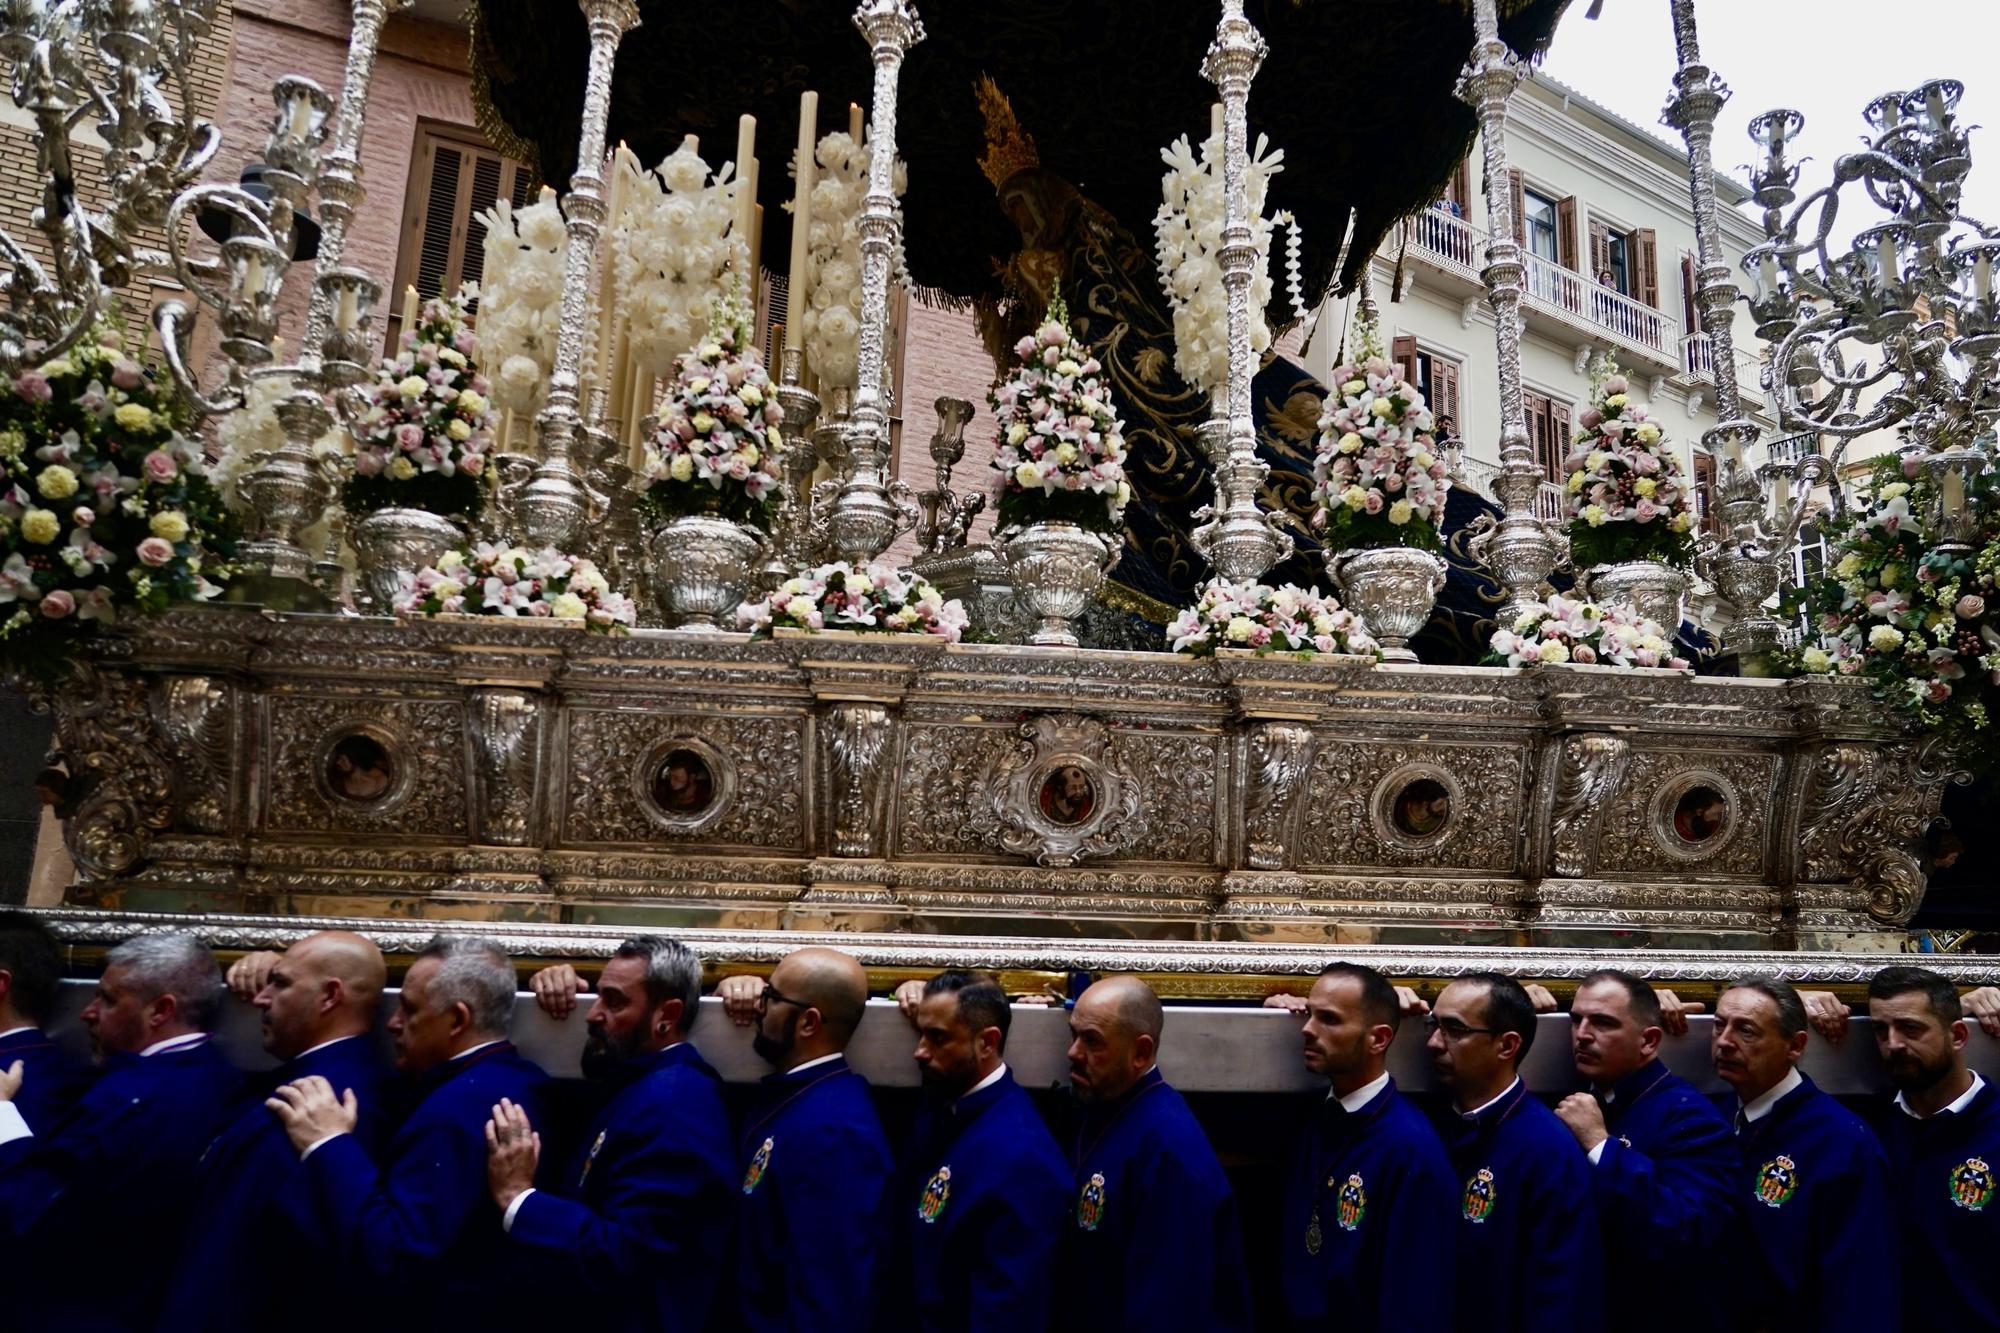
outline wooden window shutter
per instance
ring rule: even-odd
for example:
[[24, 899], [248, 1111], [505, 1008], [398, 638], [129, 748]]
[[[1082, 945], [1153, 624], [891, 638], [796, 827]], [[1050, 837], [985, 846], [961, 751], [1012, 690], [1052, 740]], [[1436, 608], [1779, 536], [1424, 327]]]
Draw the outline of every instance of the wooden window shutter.
[[1696, 508], [1704, 531], [1714, 531], [1716, 524], [1714, 501], [1716, 477], [1716, 467], [1713, 455], [1703, 450], [1694, 450], [1692, 457]]
[[1681, 264], [1684, 328], [1687, 333], [1699, 332], [1701, 328], [1695, 297], [1698, 284], [1698, 272], [1696, 257], [1690, 253], [1682, 253]]
[[1469, 159], [1462, 159], [1453, 172], [1448, 190], [1448, 196], [1458, 203], [1463, 214], [1469, 217], [1471, 212]]
[[423, 299], [454, 291], [464, 282], [478, 282], [483, 275], [484, 228], [475, 219], [503, 197], [518, 207], [532, 201], [534, 175], [525, 165], [469, 140], [419, 127], [405, 206], [404, 233], [393, 289], [384, 297], [386, 346], [394, 351], [401, 339], [401, 291], [413, 284]]
[[1435, 416], [1449, 416], [1452, 420], [1455, 433], [1462, 436], [1465, 428], [1459, 409], [1459, 368], [1457, 363], [1433, 356], [1431, 362], [1434, 391], [1431, 407]]
[[1577, 242], [1577, 200], [1574, 195], [1560, 200], [1557, 205], [1558, 241], [1558, 259], [1563, 266], [1575, 272], [1578, 265]]
[[1569, 404], [1548, 400], [1548, 412], [1550, 423], [1549, 435], [1551, 442], [1551, 451], [1544, 469], [1550, 480], [1560, 482], [1566, 480], [1564, 461], [1570, 449], [1572, 429], [1572, 412]]
[[1397, 335], [1391, 340], [1391, 360], [1403, 378], [1413, 386], [1420, 383], [1417, 362], [1417, 342], [1413, 335]]
[[1593, 220], [1589, 223], [1589, 253], [1590, 267], [1588, 276], [1595, 283], [1601, 274], [1610, 267], [1609, 228], [1603, 223]]
[[1517, 168], [1508, 170], [1508, 187], [1510, 191], [1514, 238], [1517, 243], [1525, 244], [1526, 229], [1525, 224], [1525, 188], [1522, 174]]
[[1650, 228], [1639, 228], [1632, 233], [1628, 246], [1631, 253], [1628, 260], [1636, 270], [1633, 284], [1635, 296], [1649, 306], [1657, 309], [1659, 305], [1659, 293], [1656, 232]]

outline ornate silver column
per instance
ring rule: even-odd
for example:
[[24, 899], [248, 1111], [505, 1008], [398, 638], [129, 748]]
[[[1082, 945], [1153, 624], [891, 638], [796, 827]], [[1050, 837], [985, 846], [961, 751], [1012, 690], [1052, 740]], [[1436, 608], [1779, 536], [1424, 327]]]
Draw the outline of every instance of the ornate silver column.
[[516, 501], [522, 533], [530, 545], [571, 546], [588, 504], [586, 489], [570, 459], [581, 425], [579, 393], [581, 354], [591, 304], [596, 244], [607, 207], [602, 170], [615, 57], [623, 36], [640, 22], [636, 0], [579, 0], [587, 22], [591, 49], [576, 168], [564, 206], [568, 226], [560, 329], [547, 402], [538, 420], [543, 456]]
[[771, 563], [766, 569], [780, 583], [795, 570], [814, 563], [813, 534], [814, 524], [812, 479], [820, 461], [811, 436], [820, 410], [820, 399], [802, 384], [804, 350], [792, 346], [783, 350], [781, 380], [774, 391], [783, 411], [784, 500], [776, 522]]
[[1247, 100], [1250, 86], [1267, 53], [1267, 44], [1244, 14], [1242, 0], [1223, 0], [1223, 14], [1203, 61], [1202, 74], [1217, 86], [1223, 105], [1225, 215], [1219, 256], [1226, 298], [1228, 369], [1225, 441], [1211, 458], [1217, 474], [1215, 503], [1203, 510], [1209, 519], [1190, 535], [1193, 543], [1222, 579], [1233, 583], [1254, 582], [1293, 552], [1293, 541], [1256, 502], [1269, 467], [1257, 457], [1250, 388], [1257, 368], [1251, 340], [1250, 288], [1257, 259], [1247, 193]]
[[925, 31], [910, 0], [862, 0], [852, 19], [871, 47], [874, 75], [868, 137], [870, 152], [868, 189], [859, 223], [862, 261], [858, 373], [851, 418], [844, 427], [847, 457], [839, 490], [832, 502], [827, 531], [835, 557], [857, 563], [873, 559], [901, 532], [914, 526], [918, 515], [908, 485], [889, 481], [889, 433], [884, 378], [889, 282], [902, 231], [892, 186], [896, 149], [897, 102], [900, 68], [907, 51], [924, 39]]
[[1534, 458], [1527, 428], [1520, 368], [1520, 314], [1525, 270], [1515, 232], [1504, 137], [1506, 103], [1520, 77], [1518, 64], [1498, 34], [1496, 0], [1473, 0], [1475, 39], [1471, 60], [1456, 93], [1478, 112], [1489, 225], [1488, 263], [1482, 273], [1495, 322], [1501, 412], [1500, 469], [1492, 485], [1503, 512], [1497, 522], [1474, 539], [1476, 548], [1505, 592], [1495, 617], [1501, 625], [1510, 625], [1525, 605], [1539, 600], [1541, 587], [1565, 551], [1564, 538], [1534, 512], [1534, 504], [1543, 475]]

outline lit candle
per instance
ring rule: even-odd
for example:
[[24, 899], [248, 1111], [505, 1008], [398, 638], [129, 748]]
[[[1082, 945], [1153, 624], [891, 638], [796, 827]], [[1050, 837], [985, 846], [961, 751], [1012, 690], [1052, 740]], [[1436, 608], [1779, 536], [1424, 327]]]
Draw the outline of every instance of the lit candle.
[[410, 332], [415, 330], [418, 324], [420, 302], [417, 290], [413, 283], [406, 286], [402, 314], [402, 332]]
[[1945, 468], [1941, 484], [1941, 499], [1943, 516], [1947, 518], [1955, 517], [1963, 511], [1965, 503], [1964, 483], [1961, 474], [1954, 468]]
[[858, 104], [850, 102], [848, 130], [849, 135], [857, 144], [861, 142], [864, 136], [864, 123], [862, 110]]
[[810, 234], [810, 201], [816, 180], [816, 146], [817, 94], [811, 90], [801, 95], [791, 246], [788, 272], [786, 346], [789, 351], [803, 348], [803, 322], [789, 312], [804, 306]]

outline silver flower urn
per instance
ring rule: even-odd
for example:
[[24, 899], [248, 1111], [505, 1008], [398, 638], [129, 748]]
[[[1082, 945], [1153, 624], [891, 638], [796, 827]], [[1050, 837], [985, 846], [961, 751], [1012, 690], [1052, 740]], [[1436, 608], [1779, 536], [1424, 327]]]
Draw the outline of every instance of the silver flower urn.
[[1446, 577], [1447, 563], [1435, 553], [1412, 547], [1393, 546], [1326, 553], [1328, 573], [1339, 590], [1344, 604], [1360, 618], [1370, 634], [1381, 644], [1385, 661], [1412, 662], [1418, 660], [1407, 642], [1425, 627]]
[[1079, 644], [1071, 623], [1082, 613], [1123, 552], [1117, 536], [1096, 533], [1069, 522], [1049, 521], [1026, 524], [1005, 534], [1000, 552], [1020, 606], [1040, 622], [1029, 638], [1030, 644], [1074, 648]]
[[709, 634], [735, 628], [735, 612], [748, 593], [760, 566], [767, 539], [746, 525], [711, 515], [684, 515], [670, 520], [655, 530], [650, 540], [652, 584], [670, 629]]
[[443, 556], [466, 540], [460, 526], [449, 518], [420, 509], [391, 507], [369, 512], [353, 525], [350, 538], [373, 612], [390, 615], [406, 586], [424, 566], [435, 566]]
[[1677, 633], [1681, 624], [1688, 580], [1682, 571], [1662, 562], [1650, 561], [1628, 561], [1614, 564], [1593, 566], [1587, 573], [1587, 588], [1590, 599], [1602, 605], [1627, 610], [1657, 623], [1669, 639]]

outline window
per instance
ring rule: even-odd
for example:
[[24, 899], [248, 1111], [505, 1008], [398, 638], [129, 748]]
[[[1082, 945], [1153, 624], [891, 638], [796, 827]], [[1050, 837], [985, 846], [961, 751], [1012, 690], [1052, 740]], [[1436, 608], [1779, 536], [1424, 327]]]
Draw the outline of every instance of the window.
[[416, 132], [395, 281], [384, 298], [386, 346], [394, 350], [401, 336], [401, 293], [412, 284], [424, 298], [456, 290], [462, 282], [478, 282], [482, 276], [485, 229], [476, 219], [502, 197], [518, 208], [532, 201], [535, 174], [524, 164], [497, 153], [469, 132], [448, 127], [420, 125]]
[[1608, 238], [1606, 271], [1611, 275], [1611, 286], [1622, 294], [1631, 295], [1631, 285], [1628, 261], [1628, 237], [1614, 233]]
[[1824, 575], [1828, 566], [1828, 548], [1824, 535], [1816, 524], [1808, 524], [1801, 528], [1792, 556], [1792, 583], [1801, 588]]
[[1564, 483], [1567, 477], [1564, 461], [1570, 451], [1573, 415], [1571, 404], [1528, 390], [1524, 395], [1529, 437], [1538, 463], [1547, 479], [1554, 483]]
[[1420, 349], [1414, 336], [1400, 335], [1392, 340], [1392, 359], [1405, 379], [1417, 387], [1440, 424], [1439, 436], [1443, 438], [1443, 419], [1450, 418], [1451, 437], [1462, 438], [1465, 428], [1460, 409], [1460, 363], [1448, 357]]
[[1692, 456], [1694, 489], [1692, 497], [1697, 521], [1704, 532], [1716, 531], [1715, 499], [1717, 470], [1714, 456], [1705, 450], [1695, 449]]
[[1524, 191], [1524, 242], [1530, 253], [1553, 263], [1559, 261], [1560, 244], [1557, 223], [1557, 202], [1534, 191]]
[[1610, 287], [1622, 294], [1657, 309], [1659, 305], [1656, 234], [1651, 228], [1616, 229], [1604, 222], [1592, 220], [1590, 224], [1590, 277], [1599, 283], [1607, 270], [1612, 276]]

